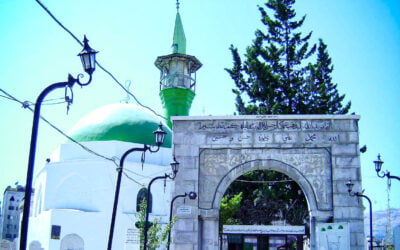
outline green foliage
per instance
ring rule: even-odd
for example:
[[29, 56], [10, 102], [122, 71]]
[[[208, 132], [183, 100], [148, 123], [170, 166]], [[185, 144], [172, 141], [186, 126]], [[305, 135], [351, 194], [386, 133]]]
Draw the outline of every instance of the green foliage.
[[240, 209], [240, 204], [242, 200], [242, 192], [239, 193], [234, 195], [230, 197], [226, 195], [222, 198], [220, 206], [220, 231], [222, 231], [222, 226], [225, 225], [238, 225], [242, 223], [240, 219], [236, 216]]
[[[226, 70], [234, 81], [236, 86], [233, 91], [236, 95], [236, 106], [239, 114], [335, 114], [347, 113], [350, 107], [350, 102], [343, 108], [341, 104], [345, 95], [340, 96], [336, 89], [336, 84], [332, 84], [330, 75], [333, 69], [325, 44], [320, 40], [316, 63], [310, 62], [317, 48], [315, 44], [310, 46], [309, 42], [312, 32], [305, 35], [298, 31], [305, 20], [305, 15], [299, 20], [294, 20], [296, 15], [293, 6], [296, 0], [269, 0], [265, 5], [266, 9], [259, 6], [262, 22], [266, 27], [266, 31], [259, 30], [255, 31], [255, 38], [251, 45], [247, 47], [243, 62], [238, 51], [232, 44], [230, 48], [233, 58], [233, 67]], [[265, 9], [273, 11], [273, 16], [269, 15]]]
[[[161, 246], [165, 242], [167, 241], [168, 235], [172, 228], [176, 220], [175, 216], [163, 229], [160, 222], [160, 218], [156, 218], [153, 222], [149, 222], [148, 232], [147, 237], [148, 235], [147, 249], [154, 250]], [[141, 250], [144, 245], [144, 229], [146, 213], [146, 199], [143, 199], [140, 205], [140, 211], [135, 213], [135, 216], [138, 220], [137, 227], [139, 228], [140, 246]]]
[[[297, 183], [284, 174], [275, 171], [261, 170], [257, 170], [244, 174], [231, 184], [226, 192], [224, 197], [221, 202], [221, 211], [224, 204], [230, 205], [228, 201], [239, 195], [241, 199], [234, 199], [232, 206], [231, 212], [223, 215], [231, 218], [236, 222], [247, 225], [269, 225], [274, 221], [284, 221], [289, 224], [294, 225], [303, 225], [308, 223], [309, 218], [308, 207], [306, 199]], [[221, 212], [220, 222], [223, 223], [224, 219]]]
[[308, 105], [311, 113], [316, 114], [344, 114], [348, 112], [352, 102], [348, 102], [343, 108], [342, 102], [345, 96], [346, 95], [339, 95], [337, 88], [337, 84], [332, 83], [332, 79], [330, 75], [333, 71], [333, 67], [331, 64], [331, 59], [327, 51], [327, 46], [322, 39], [319, 39], [318, 51], [317, 56], [317, 61], [314, 65], [310, 63], [308, 68], [310, 71], [309, 77], [307, 80], [307, 86], [310, 94], [309, 101]]

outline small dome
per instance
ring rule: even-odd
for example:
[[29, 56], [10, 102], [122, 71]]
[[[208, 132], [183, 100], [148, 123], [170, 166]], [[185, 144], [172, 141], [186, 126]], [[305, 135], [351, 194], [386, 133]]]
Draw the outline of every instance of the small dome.
[[[91, 141], [109, 141], [114, 140], [151, 145], [155, 145], [155, 139], [153, 131], [157, 130], [159, 124], [162, 118], [156, 116], [146, 109], [134, 104], [129, 104], [121, 103], [103, 106], [91, 112], [85, 116], [73, 127], [69, 133], [70, 137], [80, 142]], [[163, 146], [170, 148], [172, 139], [172, 132], [167, 126], [163, 124], [163, 129], [167, 134]]]

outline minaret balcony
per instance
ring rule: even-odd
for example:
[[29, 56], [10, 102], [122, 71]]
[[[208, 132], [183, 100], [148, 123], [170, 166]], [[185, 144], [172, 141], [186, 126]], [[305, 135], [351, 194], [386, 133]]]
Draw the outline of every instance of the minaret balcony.
[[160, 83], [160, 90], [171, 88], [182, 88], [192, 90], [190, 91], [195, 92], [195, 90], [196, 80], [189, 75], [181, 73], [175, 73], [166, 75], [161, 78]]

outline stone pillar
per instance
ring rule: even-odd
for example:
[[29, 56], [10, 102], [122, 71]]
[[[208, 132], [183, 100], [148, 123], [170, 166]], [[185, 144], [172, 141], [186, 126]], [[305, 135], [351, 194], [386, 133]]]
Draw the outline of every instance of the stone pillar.
[[219, 212], [217, 209], [205, 210], [199, 218], [199, 230], [201, 233], [200, 237], [201, 241], [201, 246], [200, 244], [199, 249], [204, 250], [212, 250], [219, 249]]
[[332, 144], [332, 160], [333, 200], [334, 222], [350, 222], [350, 246], [352, 250], [360, 250], [365, 249], [364, 218], [363, 214], [364, 210], [363, 203], [364, 202], [361, 198], [349, 195], [346, 184], [351, 179], [354, 184], [353, 190], [360, 193], [362, 189], [361, 168], [359, 156], [359, 151], [357, 125], [357, 121], [348, 121], [346, 124], [343, 120], [341, 127], [350, 130], [346, 135], [345, 139], [340, 143]]
[[198, 240], [197, 223], [192, 219], [190, 219], [178, 218], [173, 230], [172, 239], [171, 249], [180, 250], [197, 250], [197, 238]]

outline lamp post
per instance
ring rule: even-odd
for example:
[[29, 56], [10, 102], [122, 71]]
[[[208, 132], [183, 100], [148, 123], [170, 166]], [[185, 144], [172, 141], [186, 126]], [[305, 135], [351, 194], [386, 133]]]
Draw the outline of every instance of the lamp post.
[[[152, 133], [155, 135], [155, 140], [157, 147], [154, 151], [151, 147], [152, 146], [145, 145], [141, 148], [134, 148], [130, 149], [123, 154], [120, 160], [120, 163], [118, 169], [117, 167], [118, 174], [115, 193], [113, 209], [111, 221], [110, 228], [108, 243], [108, 250], [112, 250], [112, 245], [114, 229], [116, 216], [119, 197], [121, 180], [122, 180], [123, 166], [126, 157], [131, 153], [137, 151], [141, 151], [143, 155], [144, 155], [146, 151], [150, 151], [152, 153], [158, 152], [160, 148], [164, 141], [166, 133], [163, 129], [161, 124], [160, 122], [158, 129]], [[143, 156], [142, 159], [144, 159]]]
[[379, 155], [378, 153], [377, 160], [373, 161], [375, 166], [375, 169], [377, 173], [377, 176], [381, 178], [387, 177], [389, 180], [390, 182], [390, 179], [396, 179], [400, 181], [400, 177], [391, 175], [389, 171], [383, 172], [383, 175], [380, 175], [380, 173], [382, 166], [384, 162], [381, 159], [380, 153]]
[[[192, 201], [193, 200], [197, 198], [197, 193], [193, 191], [189, 193], [189, 194], [185, 192], [185, 194], [181, 195], [177, 195], [171, 200], [170, 209], [169, 222], [173, 221], [172, 220], [173, 205], [175, 200], [178, 198], [185, 197], [189, 195], [189, 197]], [[171, 227], [169, 232], [168, 234], [167, 249], [169, 250], [170, 248], [170, 239], [172, 227]]]
[[368, 249], [373, 249], [373, 233], [372, 216], [372, 204], [370, 198], [363, 194], [359, 192], [352, 192], [352, 191], [354, 184], [354, 182], [353, 184], [350, 178], [349, 180], [346, 184], [346, 187], [347, 185], [349, 195], [352, 196], [362, 197], [366, 199], [369, 203], [369, 210], [370, 230], [370, 248]]
[[76, 79], [69, 73], [67, 82], [61, 82], [55, 83], [49, 86], [42, 91], [38, 97], [35, 104], [34, 108], [34, 112], [32, 128], [30, 148], [27, 171], [26, 184], [24, 199], [24, 205], [21, 225], [20, 246], [20, 250], [25, 250], [27, 246], [27, 238], [29, 222], [29, 216], [31, 199], [32, 189], [32, 182], [34, 169], [34, 165], [37, 141], [38, 127], [39, 123], [40, 113], [41, 104], [46, 96], [52, 91], [59, 88], [65, 88], [67, 87], [72, 88], [75, 83], [81, 86], [86, 86], [91, 82], [92, 78], [92, 74], [95, 69], [95, 62], [96, 64], [95, 56], [97, 51], [91, 48], [88, 43], [88, 40], [85, 35], [84, 40], [84, 46], [82, 51], [78, 55], [81, 59], [82, 64], [85, 72], [90, 76], [87, 82], [81, 82], [80, 80], [83, 76], [83, 74], [78, 74]]
[[144, 229], [144, 250], [148, 249], [147, 248], [147, 241], [148, 237], [147, 236], [148, 230], [149, 212], [150, 200], [151, 190], [151, 186], [153, 182], [159, 179], [166, 179], [168, 178], [173, 180], [176, 176], [177, 173], [179, 169], [179, 162], [177, 162], [174, 156], [174, 161], [170, 164], [173, 173], [171, 174], [166, 174], [165, 172], [164, 176], [158, 176], [154, 178], [149, 182], [146, 197], [146, 213]]

